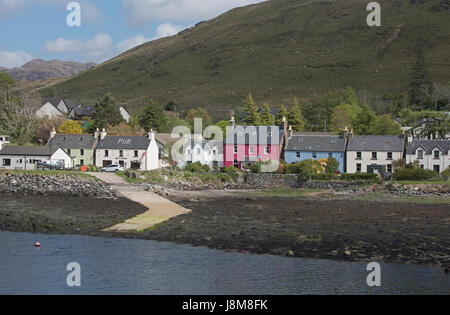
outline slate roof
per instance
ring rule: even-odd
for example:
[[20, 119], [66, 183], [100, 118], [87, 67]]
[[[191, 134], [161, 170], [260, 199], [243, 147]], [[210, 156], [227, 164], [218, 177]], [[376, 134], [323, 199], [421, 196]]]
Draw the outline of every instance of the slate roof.
[[450, 140], [412, 140], [412, 142], [408, 143], [407, 148], [407, 154], [415, 154], [417, 149], [420, 147], [422, 147], [426, 154], [432, 154], [432, 152], [436, 147], [440, 149], [444, 154], [447, 154], [450, 149]]
[[284, 131], [282, 127], [272, 126], [235, 126], [233, 130], [227, 130], [227, 135], [225, 140], [225, 144], [232, 145], [260, 144], [261, 140], [266, 142], [262, 144], [273, 145], [280, 145], [284, 134]]
[[100, 139], [96, 149], [109, 149], [113, 150], [117, 149], [132, 150], [147, 149], [150, 144], [150, 139], [146, 136], [107, 136], [103, 139]]
[[344, 136], [330, 135], [322, 135], [298, 134], [292, 136], [292, 138], [288, 140], [286, 151], [300, 151], [323, 152], [345, 152], [345, 140]]
[[349, 140], [347, 151], [375, 151], [398, 152], [403, 152], [404, 144], [404, 136], [355, 136]]
[[95, 106], [84, 106], [80, 104], [72, 108], [74, 110], [75, 114], [81, 117], [86, 116], [88, 117], [92, 115], [93, 114], [95, 110]]
[[60, 147], [64, 149], [93, 149], [95, 142], [96, 138], [92, 135], [77, 135], [61, 134], [57, 134], [48, 142], [47, 146], [53, 146]]
[[59, 103], [61, 100], [61, 98], [51, 97], [49, 98], [44, 98], [43, 101], [43, 105], [47, 103], [49, 103], [53, 105], [55, 107], [57, 107]]
[[39, 146], [6, 146], [0, 151], [0, 155], [9, 155], [32, 156], [52, 156], [56, 151], [60, 149], [59, 147]]

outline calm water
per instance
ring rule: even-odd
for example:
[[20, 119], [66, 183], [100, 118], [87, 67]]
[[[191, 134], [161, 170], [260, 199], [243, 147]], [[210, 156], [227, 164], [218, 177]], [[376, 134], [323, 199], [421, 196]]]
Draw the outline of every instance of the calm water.
[[[79, 236], [42, 235], [23, 233], [0, 232], [0, 294], [227, 294], [333, 294], [402, 294], [433, 293], [450, 294], [450, 278], [439, 268], [409, 265], [382, 264], [382, 288], [368, 288], [366, 282], [367, 272], [365, 263], [350, 263], [325, 260], [286, 258], [267, 255], [253, 255], [225, 252], [216, 250], [142, 240], [133, 240], [98, 238]], [[66, 284], [67, 271], [66, 267], [69, 262], [80, 262], [82, 284], [81, 288], [69, 288]], [[43, 245], [39, 250], [31, 246], [38, 240]]]

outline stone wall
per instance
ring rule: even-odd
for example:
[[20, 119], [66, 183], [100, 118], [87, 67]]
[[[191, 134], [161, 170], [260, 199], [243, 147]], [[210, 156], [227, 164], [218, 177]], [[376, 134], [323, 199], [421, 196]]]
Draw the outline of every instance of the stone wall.
[[256, 188], [271, 188], [286, 187], [295, 188], [300, 187], [301, 183], [301, 177], [296, 174], [289, 175], [277, 174], [271, 174], [267, 173], [257, 174], [250, 173], [246, 175], [245, 180], [247, 185]]
[[69, 175], [63, 174], [59, 175], [46, 175], [19, 173], [6, 173], [4, 174], [0, 174], [0, 193], [27, 194], [34, 194], [48, 196], [65, 196], [92, 197], [102, 199], [117, 199], [117, 194], [113, 189], [105, 183], [74, 175]]

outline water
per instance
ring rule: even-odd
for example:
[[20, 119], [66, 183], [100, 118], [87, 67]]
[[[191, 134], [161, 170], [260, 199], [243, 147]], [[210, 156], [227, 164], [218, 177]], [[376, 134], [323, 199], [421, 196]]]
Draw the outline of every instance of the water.
[[[199, 247], [194, 247], [143, 240], [136, 240], [97, 238], [73, 235], [44, 235], [24, 233], [0, 232], [0, 294], [195, 294], [223, 294], [227, 295], [256, 294], [450, 294], [450, 277], [444, 274], [442, 269], [424, 266], [393, 264], [382, 264], [382, 286], [378, 288], [369, 288], [366, 283], [367, 272], [365, 263], [353, 263], [312, 259], [287, 258], [267, 255], [253, 255], [227, 252]], [[81, 266], [81, 288], [69, 288], [66, 283], [66, 278], [69, 273], [65, 268], [69, 262], [78, 262]], [[39, 250], [31, 245], [38, 241], [43, 245]]]

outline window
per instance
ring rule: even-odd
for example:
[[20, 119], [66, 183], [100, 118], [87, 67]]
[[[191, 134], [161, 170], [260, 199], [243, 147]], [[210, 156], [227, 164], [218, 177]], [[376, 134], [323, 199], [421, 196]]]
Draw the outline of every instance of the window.
[[440, 174], [440, 166], [438, 165], [434, 165], [433, 168], [433, 170], [439, 174]]
[[331, 154], [330, 152], [328, 155], [329, 158], [332, 158], [333, 156], [332, 152]]
[[81, 165], [84, 165], [84, 160], [81, 159], [80, 162]]
[[270, 146], [266, 146], [265, 149], [265, 154], [270, 154]]
[[17, 162], [18, 164], [22, 164], [23, 162], [23, 160], [22, 159], [18, 159]]
[[107, 150], [105, 150], [105, 152], [104, 156], [107, 157], [109, 156], [109, 151]]
[[236, 160], [235, 159], [233, 165], [235, 168], [239, 168], [239, 162]]
[[190, 155], [191, 153], [191, 149], [187, 149], [187, 154]]
[[424, 169], [424, 164], [421, 164], [420, 167], [422, 169]]
[[249, 153], [252, 154], [254, 153], [254, 148], [255, 147], [251, 146], [249, 148]]
[[440, 151], [439, 150], [435, 150], [434, 153], [434, 157], [435, 159], [439, 159], [440, 155]]
[[218, 168], [218, 161], [213, 161], [213, 168]]
[[119, 150], [119, 157], [123, 157], [123, 150]]
[[216, 155], [217, 154], [217, 150], [215, 149], [213, 149], [212, 152], [213, 155]]
[[314, 152], [312, 154], [313, 159], [316, 159], [317, 158], [317, 154], [318, 153]]
[[356, 171], [357, 173], [361, 173], [362, 166], [360, 165], [362, 164], [357, 164], [356, 167]]
[[80, 155], [83, 156], [84, 156], [84, 149], [81, 149], [80, 151]]
[[3, 166], [11, 166], [11, 159], [3, 159]]
[[392, 173], [392, 164], [388, 164], [387, 167], [387, 172]]
[[377, 160], [377, 152], [372, 152], [372, 160]]
[[362, 158], [362, 152], [357, 152], [357, 156], [356, 159], [361, 160]]
[[197, 148], [197, 155], [200, 155], [201, 153], [201, 149], [199, 148]]
[[138, 152], [139, 154], [138, 150], [135, 150], [134, 153], [134, 157], [137, 158], [138, 156]]
[[238, 146], [235, 145], [234, 148], [234, 153], [238, 153]]
[[423, 159], [423, 155], [424, 151], [423, 150], [419, 150], [417, 151], [418, 159]]
[[392, 160], [393, 156], [393, 153], [392, 152], [388, 152], [387, 155], [387, 159]]
[[296, 152], [296, 157], [299, 158], [301, 157], [301, 152]]

